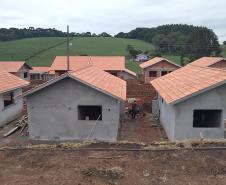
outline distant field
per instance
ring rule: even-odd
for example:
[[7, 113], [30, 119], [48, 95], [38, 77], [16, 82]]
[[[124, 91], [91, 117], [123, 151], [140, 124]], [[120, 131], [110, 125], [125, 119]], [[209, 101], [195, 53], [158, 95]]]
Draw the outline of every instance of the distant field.
[[[125, 56], [128, 55], [126, 48], [128, 44], [133, 45], [134, 47], [143, 51], [151, 51], [154, 49], [152, 45], [148, 43], [142, 41], [129, 39], [109, 38], [77, 38], [71, 41], [72, 45], [70, 47], [70, 51], [71, 55], [100, 55], [105, 56], [103, 55], [109, 56], [113, 55], [114, 56], [121, 55]], [[0, 60], [23, 60], [28, 57], [37, 52], [44, 49], [61, 42], [65, 41], [65, 38], [33, 38], [31, 39], [24, 39], [15, 41], [5, 42], [0, 42]], [[32, 66], [50, 66], [55, 56], [60, 55], [66, 55], [66, 44], [62, 44], [38, 55], [31, 59], [26, 62]]]
[[[62, 44], [65, 41], [65, 38], [57, 37], [53, 37], [51, 38], [35, 38], [18, 40], [14, 41], [4, 42], [0, 42], [0, 60], [24, 60], [29, 57], [38, 52], [55, 45], [61, 43], [59, 46], [55, 47], [35, 56], [26, 62], [32, 66], [50, 66], [56, 55], [66, 55], [66, 43]], [[86, 37], [82, 38], [76, 38], [71, 41], [70, 51], [71, 55], [84, 55], [117, 56], [119, 55], [128, 56], [128, 52], [126, 50], [128, 44], [129, 44], [142, 51], [146, 51], [153, 52], [154, 48], [152, 44], [138, 40], [131, 39], [109, 38], [105, 38], [95, 37], [89, 38]], [[139, 66], [140, 63], [126, 61], [127, 68], [137, 73], [141, 73]], [[165, 55], [162, 56], [180, 65], [180, 56]], [[223, 48], [222, 56], [226, 57], [226, 48]]]

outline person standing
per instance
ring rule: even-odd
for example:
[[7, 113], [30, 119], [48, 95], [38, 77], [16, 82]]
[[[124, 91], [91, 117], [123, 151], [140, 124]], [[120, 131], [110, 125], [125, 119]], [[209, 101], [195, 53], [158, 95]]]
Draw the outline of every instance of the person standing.
[[132, 119], [135, 119], [136, 118], [137, 110], [137, 105], [135, 100], [132, 104], [132, 108], [131, 113]]

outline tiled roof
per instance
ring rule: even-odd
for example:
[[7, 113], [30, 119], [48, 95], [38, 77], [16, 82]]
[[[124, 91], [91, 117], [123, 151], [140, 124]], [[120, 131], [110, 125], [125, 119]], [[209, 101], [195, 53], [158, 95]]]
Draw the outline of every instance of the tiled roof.
[[0, 70], [0, 93], [2, 93], [17, 89], [18, 88], [23, 87], [29, 84], [30, 83], [14, 75], [2, 70]]
[[30, 66], [23, 61], [0, 61], [0, 69], [1, 69], [8, 72], [17, 72], [19, 70], [25, 65], [30, 69], [32, 69]]
[[125, 101], [126, 99], [126, 83], [125, 81], [106, 72], [96, 67], [89, 65], [88, 67], [82, 68], [76, 71], [67, 73], [64, 74], [49, 81], [26, 92], [25, 92], [23, 96], [27, 96], [27, 95], [35, 93], [35, 92], [44, 88], [58, 81], [67, 77], [77, 80], [99, 91], [104, 93], [121, 100]]
[[174, 104], [193, 96], [198, 94], [207, 90], [209, 90], [222, 84], [226, 83], [226, 71], [223, 70], [206, 67], [202, 67], [196, 66], [190, 64], [186, 66], [168, 74], [164, 76], [151, 81], [151, 83], [165, 101], [170, 104]]
[[[70, 56], [70, 69], [71, 71], [75, 71], [90, 64], [99, 68], [103, 70], [121, 70], [125, 68], [125, 57], [121, 56]], [[67, 70], [67, 57], [65, 56], [57, 56], [53, 62], [50, 70]]]
[[48, 73], [50, 71], [50, 67], [33, 67], [31, 71], [30, 69], [30, 73], [38, 73], [36, 72], [44, 73]]
[[122, 71], [126, 72], [133, 76], [136, 76], [136, 73], [128, 69], [124, 68]]
[[223, 60], [225, 59], [221, 57], [203, 57], [191, 63], [190, 64], [202, 67], [208, 67], [214, 64]]
[[141, 64], [140, 65], [141, 68], [144, 69], [158, 63], [164, 60], [165, 61], [166, 61], [178, 67], [182, 67], [169, 60], [164, 58], [158, 57], [156, 57], [148, 61]]

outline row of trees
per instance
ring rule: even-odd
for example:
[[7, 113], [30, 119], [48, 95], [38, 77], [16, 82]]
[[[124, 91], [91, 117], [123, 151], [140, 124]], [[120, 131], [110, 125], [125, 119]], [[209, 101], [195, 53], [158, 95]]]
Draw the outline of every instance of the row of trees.
[[221, 49], [216, 34], [211, 30], [205, 27], [201, 27], [189, 25], [177, 24], [170, 25], [165, 25], [154, 28], [138, 28], [127, 33], [120, 32], [114, 37], [122, 38], [126, 38], [143, 40], [152, 43], [155, 47], [157, 52], [164, 54], [177, 54], [183, 56], [189, 57], [190, 59], [194, 59], [198, 58], [202, 56], [217, 56], [221, 53]]
[[[53, 28], [44, 29], [42, 28], [38, 28], [31, 27], [27, 28], [23, 28], [21, 29], [15, 28], [10, 28], [8, 29], [4, 28], [0, 28], [0, 41], [7, 41], [11, 40], [27, 38], [40, 37], [63, 37], [67, 35], [67, 33], [65, 32], [60, 31]], [[70, 36], [85, 37], [111, 37], [111, 35], [105, 32], [101, 33], [102, 34], [97, 34], [89, 32], [79, 33], [72, 32], [71, 34], [70, 32]]]

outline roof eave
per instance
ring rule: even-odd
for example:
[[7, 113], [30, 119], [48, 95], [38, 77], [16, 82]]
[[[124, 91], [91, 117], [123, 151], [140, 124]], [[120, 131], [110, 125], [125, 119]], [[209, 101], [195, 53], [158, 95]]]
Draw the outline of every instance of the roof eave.
[[26, 84], [12, 88], [2, 91], [0, 91], [0, 95], [1, 94], [8, 92], [13, 91], [17, 89], [19, 89], [25, 87], [29, 85], [29, 84], [30, 83]]
[[226, 84], [226, 80], [223, 81], [213, 85], [201, 90], [191, 94], [179, 99], [168, 103], [168, 104], [173, 105], [177, 104], [184, 101], [188, 99], [196, 96], [205, 92], [209, 91], [222, 85]]

